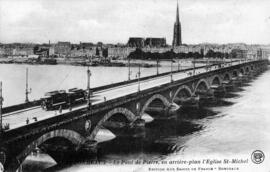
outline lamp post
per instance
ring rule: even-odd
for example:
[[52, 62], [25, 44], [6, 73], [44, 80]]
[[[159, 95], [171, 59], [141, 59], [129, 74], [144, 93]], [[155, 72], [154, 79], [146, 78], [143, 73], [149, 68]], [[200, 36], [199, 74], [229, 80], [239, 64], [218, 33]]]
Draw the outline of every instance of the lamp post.
[[223, 48], [223, 55], [221, 68], [222, 67], [224, 66], [225, 68], [225, 50]]
[[207, 63], [206, 61], [207, 71], [210, 70], [211, 71], [209, 60], [209, 57], [207, 57]]
[[232, 62], [232, 53], [229, 54], [230, 59], [230, 63], [232, 67], [233, 60]]
[[173, 49], [171, 49], [171, 70], [170, 74], [171, 82], [173, 82], [173, 54], [172, 56]]
[[180, 71], [180, 60], [178, 56], [178, 71]]
[[159, 74], [159, 60], [157, 57], [156, 64], [157, 69], [156, 67], [157, 71], [156, 70], [157, 74], [158, 76]]
[[195, 58], [193, 56], [193, 75], [195, 75]]
[[130, 79], [131, 76], [130, 63], [130, 58], [128, 57], [127, 56], [128, 60], [128, 82], [131, 78]]
[[91, 107], [90, 94], [91, 94], [90, 91], [90, 82], [91, 72], [89, 68], [89, 67], [88, 65], [87, 72], [87, 101], [88, 109], [92, 108]]
[[140, 63], [139, 66], [139, 70], [136, 77], [138, 78], [138, 92], [140, 92], [140, 78], [141, 74]]
[[32, 88], [28, 89], [28, 68], [26, 68], [26, 85], [25, 94], [26, 98], [25, 96], [25, 102], [28, 103], [29, 101], [28, 95], [31, 93], [31, 89]]
[[171, 73], [170, 74], [171, 82], [173, 82], [173, 76], [172, 72], [173, 68], [172, 65], [173, 67], [172, 63], [172, 59], [171, 61]]

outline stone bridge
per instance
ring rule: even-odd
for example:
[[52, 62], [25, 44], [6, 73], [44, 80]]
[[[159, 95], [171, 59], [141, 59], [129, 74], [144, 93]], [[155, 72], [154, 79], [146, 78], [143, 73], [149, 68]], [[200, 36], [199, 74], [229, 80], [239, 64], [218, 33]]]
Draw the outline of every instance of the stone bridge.
[[[166, 118], [172, 116], [172, 107], [179, 106], [180, 108], [192, 101], [192, 97], [197, 100], [201, 101], [206, 97], [213, 97], [213, 93], [216, 88], [223, 88], [226, 92], [226, 84], [232, 83], [232, 81], [240, 80], [246, 77], [251, 77], [260, 73], [267, 69], [267, 62], [262, 60], [225, 67], [202, 73], [198, 73], [192, 76], [145, 90], [107, 101], [94, 105], [89, 108], [78, 109], [68, 113], [10, 130], [1, 134], [0, 153], [0, 161], [7, 171], [16, 171], [27, 156], [37, 148], [47, 153], [58, 163], [72, 161], [72, 157], [80, 157], [73, 155], [94, 154], [96, 142], [95, 138], [99, 130], [103, 128], [107, 128], [117, 136], [132, 136], [137, 137], [144, 133], [144, 122], [142, 119], [143, 114], [146, 113], [153, 115], [153, 118]], [[154, 111], [160, 113], [150, 113]]]

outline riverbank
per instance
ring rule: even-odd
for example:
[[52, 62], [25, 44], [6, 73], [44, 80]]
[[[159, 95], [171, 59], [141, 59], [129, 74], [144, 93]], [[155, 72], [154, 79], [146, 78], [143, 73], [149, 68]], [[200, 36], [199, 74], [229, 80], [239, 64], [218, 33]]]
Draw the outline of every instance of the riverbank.
[[[160, 60], [157, 64], [157, 60], [143, 60], [133, 59], [129, 61], [126, 59], [118, 60], [98, 59], [94, 59], [90, 61], [88, 59], [82, 58], [40, 58], [36, 59], [26, 58], [10, 58], [0, 57], [0, 64], [20, 64], [41, 65], [55, 65], [59, 64], [61, 65], [82, 66], [91, 66], [112, 67], [129, 67], [127, 66], [134, 67], [141, 67], [148, 68], [166, 66], [171, 66], [171, 60], [165, 59]], [[210, 64], [214, 63], [218, 63], [226, 61], [227, 62], [231, 60], [229, 59], [224, 59], [226, 60], [218, 59], [211, 59], [213, 58], [207, 59], [203, 58], [194, 60], [195, 59], [189, 58], [187, 59], [173, 59], [173, 63], [178, 64], [182, 67], [192, 66], [194, 62], [199, 66], [203, 64], [210, 63]]]
[[56, 59], [48, 58], [42, 58], [44, 59], [36, 58], [7, 58], [1, 57], [0, 59], [0, 63], [3, 64], [24, 64], [41, 65], [43, 64], [48, 65], [53, 65], [57, 64], [57, 60]]
[[[129, 67], [127, 66], [133, 67], [137, 67], [139, 66], [147, 68], [156, 67], [157, 65], [152, 63], [146, 62], [148, 61], [143, 61], [139, 62], [133, 61], [129, 63], [128, 62], [127, 60], [107, 60], [94, 60], [89, 62], [88, 60], [84, 60], [64, 59], [57, 59], [57, 64], [69, 65], [78, 66], [96, 66], [113, 67]], [[160, 66], [159, 64], [158, 66]]]
[[[42, 64], [51, 65], [55, 65], [59, 64], [63, 65], [82, 66], [95, 66], [114, 67], [129, 67], [127, 66], [133, 67], [137, 67], [139, 66], [147, 68], [156, 67], [157, 65], [157, 64], [153, 64], [146, 62], [148, 61], [137, 63], [139, 62], [132, 62], [128, 63], [128, 61], [123, 61], [111, 60], [113, 61], [105, 60], [93, 61], [89, 62], [88, 60], [75, 59], [70, 59], [54, 58], [56, 59], [45, 58], [37, 60], [37, 59], [17, 58], [0, 58], [0, 64], [21, 64], [40, 65], [44, 65]], [[160, 65], [158, 65], [158, 66], [162, 66]]]

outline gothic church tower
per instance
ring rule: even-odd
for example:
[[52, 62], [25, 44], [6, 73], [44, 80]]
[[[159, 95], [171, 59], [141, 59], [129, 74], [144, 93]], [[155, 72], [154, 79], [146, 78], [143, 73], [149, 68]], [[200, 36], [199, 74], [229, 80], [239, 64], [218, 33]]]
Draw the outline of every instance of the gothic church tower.
[[177, 3], [177, 7], [176, 16], [176, 20], [174, 26], [173, 42], [172, 45], [174, 46], [178, 46], [182, 45], [182, 39], [181, 30], [182, 32], [181, 27], [181, 25], [179, 17], [179, 13], [178, 2]]

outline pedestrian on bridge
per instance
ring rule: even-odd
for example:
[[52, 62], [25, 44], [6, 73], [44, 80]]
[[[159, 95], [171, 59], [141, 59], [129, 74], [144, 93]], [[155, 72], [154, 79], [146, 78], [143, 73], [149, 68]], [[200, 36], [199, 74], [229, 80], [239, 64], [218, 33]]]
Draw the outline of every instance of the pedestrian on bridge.
[[33, 119], [36, 123], [37, 120], [37, 117], [33, 117]]
[[29, 118], [26, 119], [26, 124], [29, 124]]
[[62, 105], [60, 105], [59, 110], [60, 115], [62, 112]]

